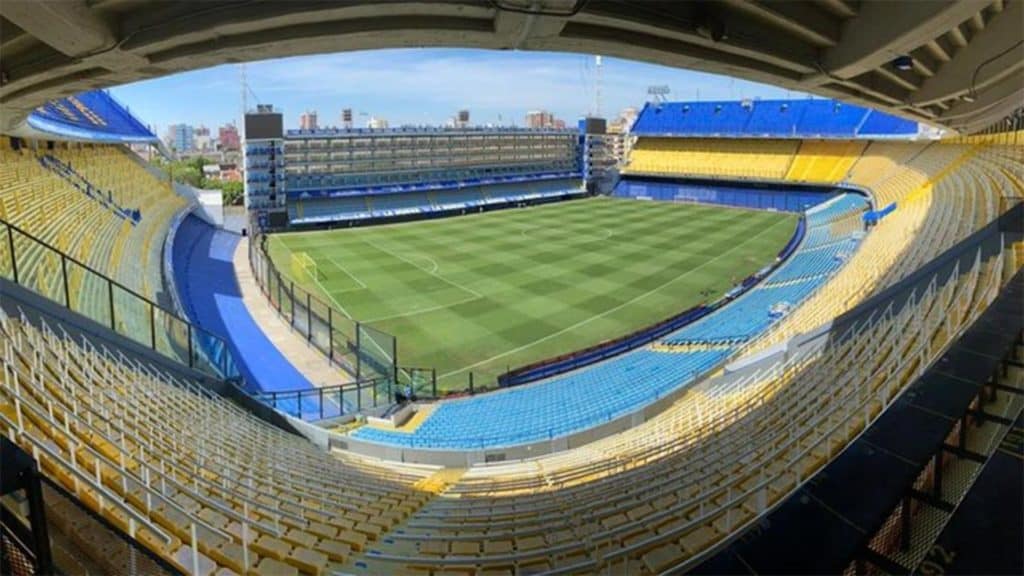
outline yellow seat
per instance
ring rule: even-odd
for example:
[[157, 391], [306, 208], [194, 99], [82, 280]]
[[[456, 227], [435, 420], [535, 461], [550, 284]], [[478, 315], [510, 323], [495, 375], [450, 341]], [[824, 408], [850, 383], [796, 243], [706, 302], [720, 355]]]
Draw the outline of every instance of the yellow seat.
[[351, 554], [352, 550], [350, 546], [344, 543], [334, 540], [325, 539], [320, 541], [316, 544], [314, 549], [323, 553], [332, 561], [341, 563], [346, 561]]
[[291, 546], [287, 543], [279, 539], [266, 535], [262, 535], [257, 541], [252, 544], [251, 548], [261, 555], [282, 561], [287, 557], [291, 550]]
[[326, 567], [328, 562], [328, 557], [324, 553], [305, 548], [295, 548], [285, 560], [289, 564], [298, 568], [304, 572], [315, 576], [319, 576]]
[[648, 552], [642, 556], [642, 562], [649, 572], [659, 574], [666, 570], [679, 561], [682, 555], [680, 548], [673, 544], [667, 544]]
[[299, 572], [294, 566], [272, 558], [267, 557], [262, 559], [255, 570], [251, 570], [249, 574], [255, 576], [298, 576]]
[[477, 556], [480, 552], [480, 543], [473, 541], [453, 541], [451, 544], [451, 554], [459, 556]]

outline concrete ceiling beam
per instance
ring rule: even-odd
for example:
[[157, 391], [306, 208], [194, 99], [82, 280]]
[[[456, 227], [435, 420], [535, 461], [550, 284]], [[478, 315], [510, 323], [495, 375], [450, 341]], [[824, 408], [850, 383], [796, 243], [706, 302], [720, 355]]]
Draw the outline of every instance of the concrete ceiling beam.
[[855, 16], [857, 12], [850, 4], [843, 0], [817, 0], [818, 4], [835, 15], [844, 18], [849, 18]]
[[951, 58], [950, 54], [935, 40], [931, 40], [925, 44], [925, 48], [940, 62], [948, 62]]
[[882, 0], [863, 1], [857, 16], [843, 23], [840, 44], [825, 51], [821, 59], [821, 66], [832, 75], [843, 78], [851, 78], [883, 65], [900, 55], [906, 54], [936, 38], [970, 17], [985, 5], [975, 0], [936, 0], [924, 2], [894, 2]]
[[9, 1], [0, 3], [0, 15], [10, 21], [29, 34], [67, 56], [79, 58], [115, 47], [118, 41], [112, 24], [101, 19], [89, 7], [88, 3], [83, 0], [37, 0], [30, 2]]
[[958, 25], [949, 30], [948, 34], [953, 44], [959, 49], [966, 47], [968, 43], [967, 39], [959, 25]]
[[960, 99], [952, 100], [947, 111], [940, 116], [943, 121], [953, 121], [977, 115], [1001, 103], [1024, 89], [1020, 82], [1015, 82], [1011, 76], [992, 86], [986, 91], [975, 98], [973, 102]]
[[979, 92], [988, 85], [1014, 75], [1018, 82], [1022, 81], [1020, 72], [1024, 64], [1024, 45], [1020, 44], [1022, 37], [1021, 22], [1024, 22], [1024, 2], [1015, 2], [1008, 5], [1004, 11], [989, 22], [987, 27], [976, 36], [971, 43], [956, 53], [951, 60], [943, 65], [934, 76], [925, 80], [918, 91], [912, 95], [912, 100], [917, 106], [957, 97], [974, 91]]
[[963, 133], [971, 133], [983, 130], [1002, 120], [1019, 109], [1021, 100], [1024, 100], [1024, 88], [1013, 94], [1012, 96], [997, 103], [976, 115], [970, 116], [963, 119], [950, 122], [948, 125], [954, 129]]
[[766, 23], [816, 46], [823, 47], [835, 46], [839, 40], [839, 22], [828, 14], [810, 4], [790, 2], [781, 2], [771, 3], [743, 0], [725, 0], [726, 3], [736, 10], [747, 13]]

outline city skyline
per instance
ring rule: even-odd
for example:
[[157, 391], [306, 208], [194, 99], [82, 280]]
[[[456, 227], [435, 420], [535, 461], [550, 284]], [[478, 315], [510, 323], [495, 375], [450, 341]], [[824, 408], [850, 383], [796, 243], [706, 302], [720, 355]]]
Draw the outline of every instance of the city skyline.
[[[594, 110], [596, 73], [593, 56], [580, 54], [452, 49], [393, 49], [295, 57], [249, 63], [246, 67], [249, 108], [258, 103], [271, 104], [283, 113], [286, 127], [298, 129], [302, 113], [317, 110], [319, 126], [342, 126], [341, 112], [347, 108], [353, 110], [353, 125], [364, 127], [371, 118], [386, 119], [390, 125], [444, 125], [460, 110], [471, 110], [471, 124], [523, 125], [530, 110], [547, 110], [570, 125]], [[240, 66], [224, 65], [115, 87], [110, 90], [159, 135], [171, 124], [214, 127], [241, 120]], [[671, 100], [807, 97], [803, 94], [739, 79], [613, 58], [603, 58], [601, 98], [603, 116], [613, 118], [625, 107], [643, 107], [648, 85], [669, 85]], [[194, 98], [180, 98], [181, 93], [194, 94]]]

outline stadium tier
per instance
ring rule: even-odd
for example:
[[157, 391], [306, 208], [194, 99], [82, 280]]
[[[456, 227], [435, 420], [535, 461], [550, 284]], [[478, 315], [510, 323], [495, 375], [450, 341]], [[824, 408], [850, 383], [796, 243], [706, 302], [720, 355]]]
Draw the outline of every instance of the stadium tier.
[[367, 220], [383, 220], [401, 216], [461, 213], [490, 206], [498, 206], [580, 196], [585, 193], [579, 179], [553, 179], [545, 178], [511, 184], [469, 184], [449, 189], [442, 188], [420, 193], [405, 193], [385, 192], [319, 199], [302, 197], [290, 203], [288, 208], [289, 220], [292, 224], [309, 224], [339, 222], [353, 222]]
[[[37, 152], [27, 149], [13, 150], [9, 140], [0, 149], [0, 160], [5, 168], [0, 187], [0, 218], [104, 275], [111, 277], [127, 288], [155, 301], [163, 290], [161, 259], [163, 244], [172, 215], [186, 207], [187, 201], [173, 191], [169, 182], [157, 178], [128, 151], [116, 145], [58, 144], [51, 150]], [[22, 279], [43, 294], [62, 300], [65, 288], [58, 283], [59, 259], [33, 248], [20, 253], [19, 268]], [[96, 275], [73, 263], [68, 274], [70, 284], [67, 290], [80, 298], [71, 308], [95, 316], [107, 303], [108, 294], [99, 292], [100, 284]], [[61, 169], [55, 169], [51, 163], [60, 163]]]
[[640, 137], [634, 146], [624, 171], [625, 174], [650, 173], [677, 175], [702, 175], [729, 178], [739, 177], [778, 180], [784, 178], [800, 143], [794, 140], [777, 140], [771, 141], [746, 139], [724, 140], [701, 138], [670, 138], [655, 136], [651, 137]]
[[856, 141], [833, 142], [829, 141], [803, 141], [787, 172], [786, 179], [796, 181], [829, 182], [838, 182], [844, 178], [865, 147], [866, 142]]
[[828, 291], [811, 298], [764, 337], [752, 345], [752, 349], [762, 349], [809, 330], [840, 314], [868, 295], [895, 283], [979, 227], [992, 220], [1024, 196], [1024, 186], [1018, 177], [1022, 160], [1020, 147], [984, 147], [980, 149], [962, 145], [933, 144], [890, 173], [888, 177], [874, 178], [873, 190], [878, 204], [897, 202], [898, 209], [863, 238], [862, 254], [872, 254], [870, 258], [853, 257], [829, 285]]
[[282, 218], [291, 225], [342, 223], [412, 217], [421, 215], [544, 200], [583, 194], [579, 133], [573, 130], [545, 130], [462, 128], [458, 129], [405, 128], [377, 130], [348, 129], [284, 130], [279, 115], [270, 110], [247, 115], [254, 128], [245, 142], [246, 206], [260, 212], [260, 218], [278, 228]]
[[671, 178], [632, 177], [620, 179], [614, 190], [615, 197], [712, 204], [764, 210], [770, 210], [790, 212], [802, 212], [833, 197], [836, 193], [832, 191], [806, 191], [790, 187], [766, 185], [758, 187], [746, 186], [731, 186], [716, 182], [694, 183]]
[[747, 100], [743, 101], [723, 101], [647, 103], [639, 114], [631, 133], [641, 136], [739, 137], [808, 138], [909, 137], [917, 135], [918, 127], [916, 123], [873, 110], [832, 100]]

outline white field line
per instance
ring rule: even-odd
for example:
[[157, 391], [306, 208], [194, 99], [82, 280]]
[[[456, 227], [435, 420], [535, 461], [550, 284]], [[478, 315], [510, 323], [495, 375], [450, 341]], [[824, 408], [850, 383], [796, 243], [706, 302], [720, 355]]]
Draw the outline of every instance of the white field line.
[[432, 257], [428, 256], [421, 255], [421, 257], [425, 258], [430, 261], [432, 265], [432, 269], [430, 271], [431, 275], [435, 273], [439, 270], [439, 266], [436, 261]]
[[476, 291], [444, 277], [436, 273], [426, 269], [412, 261], [367, 239], [362, 239], [363, 242], [404, 262], [415, 267], [420, 270], [433, 276], [438, 279], [475, 296], [477, 298], [484, 298], [483, 295]]
[[537, 344], [578, 328], [618, 310], [630, 305], [651, 295], [729, 254], [739, 248], [757, 239], [780, 224], [789, 224], [789, 219], [782, 219], [777, 222], [718, 255], [646, 292], [601, 313], [585, 319], [570, 326], [518, 347], [501, 353], [489, 358], [450, 372], [438, 375], [439, 378], [465, 372], [472, 368], [482, 365], [531, 347]]
[[314, 280], [321, 290], [338, 308], [349, 320], [354, 319], [351, 315], [338, 300], [334, 297], [333, 293], [329, 291], [320, 283], [319, 279], [314, 277]]
[[[355, 321], [345, 308], [330, 293], [325, 291], [329, 298], [339, 309], [345, 316], [354, 321], [357, 325], [367, 323]], [[393, 361], [395, 360], [390, 356], [391, 352], [385, 350], [372, 338], [367, 338], [380, 352], [385, 358], [389, 358]], [[400, 368], [405, 373], [408, 377], [408, 372]], [[360, 343], [363, 339], [359, 338]], [[388, 334], [393, 338], [395, 336]]]
[[[326, 259], [344, 272], [348, 276], [357, 283], [358, 283], [360, 287], [359, 289], [366, 289], [367, 287], [362, 281], [353, 274], [333, 257], [329, 256]], [[351, 289], [347, 290], [340, 291], [338, 292], [343, 292], [352, 291], [357, 289]]]
[[[348, 312], [333, 296], [331, 292], [326, 289], [314, 273], [312, 276], [313, 281], [319, 288], [322, 294], [332, 301], [344, 315], [350, 319], [353, 317]], [[295, 252], [284, 242], [280, 242], [289, 255], [289, 259]]]

